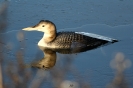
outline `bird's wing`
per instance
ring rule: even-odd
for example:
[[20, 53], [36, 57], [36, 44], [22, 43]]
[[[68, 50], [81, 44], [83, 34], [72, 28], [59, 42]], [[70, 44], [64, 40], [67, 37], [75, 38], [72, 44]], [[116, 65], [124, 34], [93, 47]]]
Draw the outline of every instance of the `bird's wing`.
[[58, 35], [57, 36], [55, 40], [53, 40], [51, 44], [53, 44], [57, 47], [55, 48], [58, 52], [58, 50], [64, 50], [62, 51], [67, 50], [71, 52], [71, 53], [75, 53], [82, 52], [96, 48], [102, 45], [104, 45], [108, 43], [114, 43], [116, 40], [117, 42], [117, 40], [107, 37], [105, 37], [103, 36], [90, 33], [82, 32], [60, 32], [56, 34]]

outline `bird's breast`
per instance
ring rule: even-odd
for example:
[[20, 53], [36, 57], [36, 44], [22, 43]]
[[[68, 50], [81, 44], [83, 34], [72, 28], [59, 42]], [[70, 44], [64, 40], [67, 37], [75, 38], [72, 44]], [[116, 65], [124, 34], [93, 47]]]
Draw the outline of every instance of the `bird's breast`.
[[47, 47], [47, 43], [44, 42], [42, 38], [38, 43], [39, 48], [42, 50], [43, 50]]
[[38, 42], [38, 46], [42, 51], [46, 49], [52, 49], [56, 48], [56, 45], [55, 44], [47, 43], [45, 42], [43, 38]]

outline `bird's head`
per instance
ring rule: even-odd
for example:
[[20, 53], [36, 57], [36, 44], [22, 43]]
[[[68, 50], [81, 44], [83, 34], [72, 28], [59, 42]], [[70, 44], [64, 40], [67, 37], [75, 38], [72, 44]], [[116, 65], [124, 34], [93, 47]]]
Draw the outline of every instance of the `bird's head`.
[[41, 20], [39, 23], [34, 26], [29, 27], [25, 28], [24, 28], [21, 30], [28, 31], [40, 31], [45, 33], [49, 33], [53, 31], [56, 31], [56, 27], [54, 23], [48, 20]]

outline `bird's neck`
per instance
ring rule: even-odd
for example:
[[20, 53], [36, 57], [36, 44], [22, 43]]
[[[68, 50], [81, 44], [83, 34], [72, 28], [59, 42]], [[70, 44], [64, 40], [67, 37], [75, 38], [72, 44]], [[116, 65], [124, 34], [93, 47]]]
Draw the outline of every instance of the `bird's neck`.
[[52, 30], [54, 31], [45, 32], [43, 36], [43, 40], [47, 43], [48, 43], [55, 39], [56, 35], [56, 30]]

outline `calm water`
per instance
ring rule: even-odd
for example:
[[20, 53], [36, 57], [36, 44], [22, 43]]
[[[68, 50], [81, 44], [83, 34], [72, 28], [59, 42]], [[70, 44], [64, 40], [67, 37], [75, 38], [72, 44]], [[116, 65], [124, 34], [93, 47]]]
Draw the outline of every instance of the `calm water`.
[[[86, 1], [88, 0], [83, 0], [71, 1], [73, 0], [65, 1], [60, 1], [62, 0], [54, 1], [55, 0], [47, 1], [49, 0], [44, 1], [22, 0], [23, 1], [15, 0], [10, 0], [9, 2], [8, 17], [8, 27], [6, 32], [0, 35], [5, 35], [7, 36], [5, 41], [4, 42], [10, 45], [11, 43], [12, 47], [12, 50], [8, 52], [4, 51], [5, 55], [7, 55], [8, 59], [6, 60], [11, 61], [15, 61], [14, 56], [15, 58], [15, 53], [19, 47], [19, 42], [17, 38], [17, 35], [22, 28], [35, 25], [37, 23], [41, 20], [43, 19], [47, 19], [52, 21], [56, 24], [57, 28], [57, 31], [81, 31], [93, 33], [102, 35], [118, 39], [120, 42], [103, 47], [93, 50], [82, 53], [75, 55], [71, 55], [73, 56], [73, 60], [71, 64], [75, 67], [85, 81], [86, 80], [91, 84], [92, 88], [104, 88], [112, 79], [114, 75], [114, 73], [110, 66], [110, 62], [114, 57], [114, 56], [117, 52], [121, 52], [124, 53], [125, 57], [126, 58], [130, 59], [131, 62], [133, 62], [133, 46], [132, 48], [133, 42], [133, 14], [133, 1], [131, 0], [111, 0], [113, 1], [105, 0], [92, 0]], [[43, 57], [43, 53], [39, 50], [37, 46], [37, 42], [40, 40], [43, 35], [43, 33], [37, 32], [24, 32], [26, 46], [25, 47], [25, 63], [29, 63], [35, 60], [36, 55], [39, 54], [37, 58], [41, 58]], [[132, 71], [133, 66], [132, 66], [125, 71], [127, 77], [129, 81], [129, 86], [133, 86], [132, 82], [133, 80], [133, 69]], [[57, 58], [63, 57], [63, 58], [67, 56], [68, 55], [64, 55], [58, 54]], [[74, 80], [73, 78], [69, 77], [70, 75], [65, 79], [68, 80]], [[57, 62], [58, 65], [58, 62], [63, 59], [58, 59]], [[42, 88], [44, 87], [42, 84]], [[88, 75], [88, 77], [85, 76]]]

